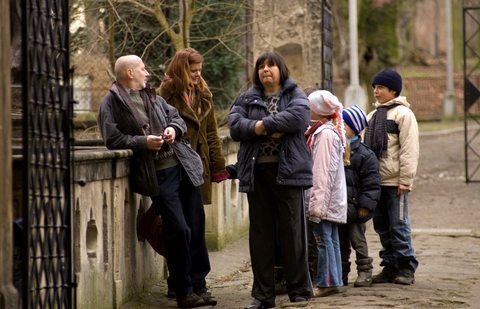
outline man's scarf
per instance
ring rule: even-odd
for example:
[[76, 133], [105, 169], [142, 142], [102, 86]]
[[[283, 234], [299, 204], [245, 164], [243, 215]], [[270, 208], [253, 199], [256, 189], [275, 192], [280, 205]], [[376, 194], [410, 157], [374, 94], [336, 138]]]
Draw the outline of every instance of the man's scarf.
[[[147, 87], [140, 90], [140, 95], [144, 103], [146, 113], [149, 119], [149, 123], [143, 123], [142, 118], [138, 114], [138, 109], [132, 108], [133, 104], [129, 95], [125, 88], [115, 82], [112, 88], [116, 88], [120, 96], [125, 104], [113, 104], [115, 115], [122, 115], [122, 126], [128, 127], [128, 131], [133, 133], [136, 135], [143, 135], [146, 133], [143, 129], [148, 128], [148, 134], [159, 135], [162, 133], [167, 126], [166, 116], [161, 104], [157, 105], [163, 113], [162, 115], [157, 115], [154, 106], [156, 98], [155, 91], [151, 88]], [[133, 119], [130, 117], [133, 116]]]
[[388, 110], [398, 105], [397, 104], [393, 104], [388, 106], [381, 106], [377, 107], [377, 111], [373, 115], [365, 132], [365, 144], [370, 147], [377, 157], [378, 158], [386, 158], [388, 155], [388, 136], [386, 128], [387, 120], [387, 114]]

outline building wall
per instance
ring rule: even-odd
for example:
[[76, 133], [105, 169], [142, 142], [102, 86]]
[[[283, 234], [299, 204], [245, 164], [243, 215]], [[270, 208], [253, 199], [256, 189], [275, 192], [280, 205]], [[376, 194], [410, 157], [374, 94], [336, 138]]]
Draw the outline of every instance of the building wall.
[[320, 1], [315, 2], [304, 0], [280, 0], [276, 1], [268, 0], [254, 0], [253, 25], [253, 42], [252, 46], [253, 54], [253, 62], [263, 51], [275, 51], [281, 54], [286, 61], [291, 73], [292, 78], [295, 79], [302, 88], [318, 85], [321, 85], [321, 66], [322, 62], [321, 45], [321, 6]]
[[[423, 51], [431, 57], [441, 57], [445, 60], [446, 50], [446, 30], [445, 1], [431, 0], [422, 0], [418, 1], [415, 1], [415, 10], [416, 12], [414, 20], [413, 34], [414, 46], [418, 49]], [[455, 5], [456, 1], [452, 1], [452, 5]]]

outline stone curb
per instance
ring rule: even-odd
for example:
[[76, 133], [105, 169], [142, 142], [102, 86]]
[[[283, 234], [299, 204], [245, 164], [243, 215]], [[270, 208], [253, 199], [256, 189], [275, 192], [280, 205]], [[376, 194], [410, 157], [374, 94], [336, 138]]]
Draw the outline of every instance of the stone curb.
[[[462, 132], [466, 129], [465, 128], [463, 125], [462, 127], [458, 127], [454, 128], [441, 130], [435, 131], [420, 132], [419, 135], [420, 137], [427, 136], [435, 136], [446, 135], [454, 133]], [[469, 126], [469, 130], [476, 130], [480, 129], [480, 125]]]

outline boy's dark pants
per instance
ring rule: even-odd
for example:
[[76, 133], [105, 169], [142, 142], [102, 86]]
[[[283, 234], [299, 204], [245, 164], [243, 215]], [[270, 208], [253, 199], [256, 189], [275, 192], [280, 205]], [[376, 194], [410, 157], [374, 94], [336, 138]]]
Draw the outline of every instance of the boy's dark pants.
[[357, 271], [369, 271], [373, 268], [372, 260], [368, 255], [368, 248], [365, 233], [367, 224], [358, 222], [353, 222], [339, 225], [339, 236], [342, 264], [342, 276], [344, 283], [348, 282], [348, 275], [350, 271], [350, 260], [351, 248], [355, 249], [356, 257]]

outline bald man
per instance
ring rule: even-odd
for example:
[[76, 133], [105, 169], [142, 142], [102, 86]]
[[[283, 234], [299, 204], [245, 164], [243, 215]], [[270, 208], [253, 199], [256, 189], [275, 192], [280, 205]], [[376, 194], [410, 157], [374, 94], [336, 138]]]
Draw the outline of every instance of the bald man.
[[176, 296], [178, 308], [191, 308], [209, 305], [216, 305], [217, 301], [207, 290], [205, 279], [210, 270], [210, 263], [205, 238], [205, 217], [200, 187], [203, 182], [203, 165], [199, 156], [182, 137], [186, 132], [186, 125], [175, 108], [168, 104], [147, 85], [149, 74], [142, 59], [135, 55], [128, 55], [117, 58], [114, 69], [116, 80], [101, 102], [98, 119], [103, 141], [108, 149], [131, 149], [133, 153], [131, 160], [129, 177], [131, 190], [139, 194], [150, 196], [156, 214], [160, 215], [165, 226], [165, 234], [167, 250], [167, 265]]
[[115, 64], [115, 68], [114, 69], [117, 81], [129, 88], [135, 90], [140, 90], [146, 87], [146, 84], [150, 75], [146, 69], [144, 64], [141, 58], [135, 55], [126, 55], [118, 58]]

